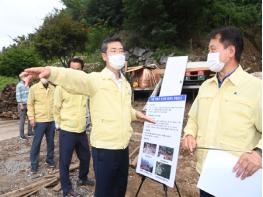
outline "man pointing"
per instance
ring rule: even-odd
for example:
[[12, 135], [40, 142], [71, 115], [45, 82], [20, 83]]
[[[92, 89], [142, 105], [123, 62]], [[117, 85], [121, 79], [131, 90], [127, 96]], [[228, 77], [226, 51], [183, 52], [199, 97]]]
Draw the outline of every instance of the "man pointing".
[[127, 184], [129, 160], [128, 147], [129, 142], [132, 132], [131, 121], [139, 119], [154, 123], [153, 119], [132, 108], [131, 101], [131, 87], [120, 71], [123, 67], [125, 62], [124, 50], [122, 42], [119, 38], [110, 38], [103, 41], [101, 48], [102, 57], [107, 66], [100, 72], [95, 72], [88, 74], [79, 71], [62, 68], [48, 67], [44, 67], [27, 69], [21, 74], [27, 78], [25, 80], [29, 81], [33, 78], [44, 77], [55, 84], [59, 85], [69, 92], [72, 93], [86, 95], [90, 97], [90, 108], [92, 127], [91, 135], [90, 139], [92, 148], [92, 152], [96, 181], [95, 197], [124, 197], [125, 195]]

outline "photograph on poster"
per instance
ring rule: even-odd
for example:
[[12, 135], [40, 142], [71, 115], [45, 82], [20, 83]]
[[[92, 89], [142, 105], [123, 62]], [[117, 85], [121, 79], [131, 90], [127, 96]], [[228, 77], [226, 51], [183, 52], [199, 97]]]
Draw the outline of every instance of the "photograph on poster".
[[141, 163], [140, 167], [141, 169], [149, 172], [152, 173], [153, 169], [153, 165], [154, 161], [153, 160], [148, 158], [146, 159], [147, 158], [143, 158], [141, 159]]
[[170, 177], [171, 169], [171, 165], [166, 164], [159, 162], [156, 163], [155, 174], [164, 178], [169, 179]]
[[159, 158], [172, 161], [173, 158], [174, 148], [163, 146], [159, 146], [158, 156]]
[[143, 153], [148, 154], [154, 156], [156, 152], [157, 145], [155, 144], [150, 144], [152, 143], [145, 142], [143, 148]]

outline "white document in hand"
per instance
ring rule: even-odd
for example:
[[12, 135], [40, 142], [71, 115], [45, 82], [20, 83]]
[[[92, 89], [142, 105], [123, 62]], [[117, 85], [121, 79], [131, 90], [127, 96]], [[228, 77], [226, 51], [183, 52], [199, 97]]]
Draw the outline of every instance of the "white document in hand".
[[262, 171], [261, 169], [251, 176], [246, 178], [247, 179], [242, 180], [236, 177], [236, 174], [231, 171], [239, 158], [225, 151], [209, 150], [205, 161], [203, 167], [203, 169], [198, 182], [197, 187], [217, 197], [262, 197]]

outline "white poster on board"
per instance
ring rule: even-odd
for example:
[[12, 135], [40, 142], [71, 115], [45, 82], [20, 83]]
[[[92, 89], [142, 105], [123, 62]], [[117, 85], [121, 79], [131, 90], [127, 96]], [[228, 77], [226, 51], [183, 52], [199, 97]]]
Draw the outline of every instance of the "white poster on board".
[[180, 95], [181, 93], [182, 88], [185, 74], [186, 67], [188, 59], [188, 56], [179, 56], [175, 57], [170, 57], [168, 58], [165, 70], [164, 76], [160, 93], [160, 97], [161, 96]]
[[155, 119], [156, 123], [157, 124], [153, 124], [145, 122], [143, 131], [137, 165], [136, 172], [153, 179], [166, 185], [170, 187], [174, 187], [175, 176], [178, 157], [180, 140], [181, 136], [184, 113], [186, 99], [186, 95], [180, 95], [177, 96], [150, 97], [148, 101], [147, 110], [147, 114]]

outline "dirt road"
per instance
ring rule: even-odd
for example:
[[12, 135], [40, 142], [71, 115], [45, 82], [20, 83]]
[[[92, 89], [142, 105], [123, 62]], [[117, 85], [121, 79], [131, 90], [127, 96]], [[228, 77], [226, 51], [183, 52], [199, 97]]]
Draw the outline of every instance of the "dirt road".
[[[0, 121], [0, 195], [26, 186], [40, 179], [44, 176], [52, 173], [44, 163], [46, 155], [46, 141], [44, 137], [41, 147], [39, 161], [39, 172], [36, 177], [29, 176], [30, 168], [30, 162], [29, 158], [32, 141], [32, 137], [25, 141], [21, 141], [17, 136], [19, 135], [18, 128], [18, 121], [9, 120], [11, 121]], [[195, 197], [199, 196], [196, 186], [198, 175], [195, 169], [195, 157], [190, 155], [184, 151], [180, 150], [177, 167], [176, 178], [176, 182], [179, 188], [182, 197]], [[143, 185], [140, 192], [139, 197], [146, 197], [150, 196], [155, 197], [159, 197], [164, 196], [163, 185], [149, 179], [147, 179]], [[141, 181], [141, 177], [135, 171], [135, 169], [131, 168], [129, 170], [128, 184], [126, 197], [134, 197]], [[94, 192], [94, 187], [77, 187], [76, 182], [78, 178], [78, 170], [71, 173], [70, 177], [72, 181], [73, 187], [83, 197], [93, 196]], [[51, 189], [53, 188], [43, 188], [36, 195], [32, 195], [36, 197], [48, 197], [46, 196], [62, 197], [62, 191], [56, 192]], [[58, 164], [59, 161], [58, 146], [58, 133], [55, 134], [55, 160]], [[139, 122], [134, 122], [132, 126], [135, 132], [142, 132], [143, 123]], [[175, 188], [168, 188], [168, 196], [175, 197], [179, 196]], [[129, 147], [131, 153], [140, 143], [136, 140], [132, 140]], [[92, 160], [91, 160], [89, 177], [94, 179], [94, 174]], [[134, 105], [136, 109], [141, 109], [145, 103], [140, 103], [136, 102]], [[75, 154], [72, 159], [72, 163], [79, 162]], [[186, 106], [186, 111], [188, 111], [190, 106], [188, 103]], [[54, 170], [58, 170], [58, 166]]]
[[[19, 124], [19, 120], [1, 120], [0, 118], [0, 141], [2, 140], [9, 139], [13, 137], [18, 137], [19, 135], [19, 130], [18, 126]], [[26, 129], [25, 130], [26, 132]]]

